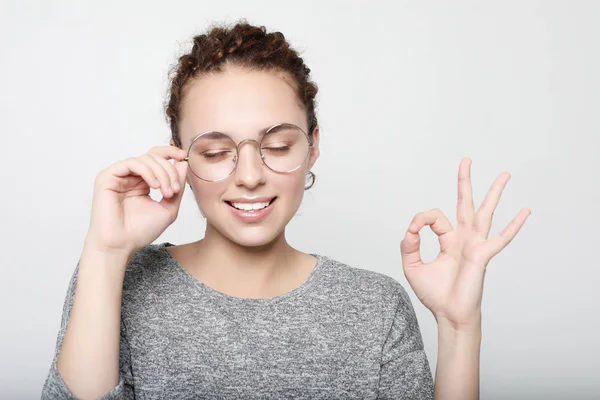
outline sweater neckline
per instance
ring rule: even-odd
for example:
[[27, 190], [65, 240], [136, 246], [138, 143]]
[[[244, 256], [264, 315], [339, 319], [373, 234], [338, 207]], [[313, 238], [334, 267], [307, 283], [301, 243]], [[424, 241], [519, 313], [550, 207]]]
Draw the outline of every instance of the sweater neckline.
[[163, 252], [169, 264], [175, 267], [176, 271], [181, 274], [205, 295], [216, 300], [234, 305], [261, 306], [265, 306], [289, 301], [294, 298], [306, 292], [312, 288], [320, 275], [323, 268], [325, 257], [318, 254], [308, 253], [317, 258], [317, 262], [309, 275], [301, 285], [283, 294], [269, 298], [244, 298], [229, 295], [216, 290], [208, 286], [198, 279], [190, 274], [165, 248], [175, 246], [175, 245], [169, 242], [164, 242], [158, 245], [159, 250]]

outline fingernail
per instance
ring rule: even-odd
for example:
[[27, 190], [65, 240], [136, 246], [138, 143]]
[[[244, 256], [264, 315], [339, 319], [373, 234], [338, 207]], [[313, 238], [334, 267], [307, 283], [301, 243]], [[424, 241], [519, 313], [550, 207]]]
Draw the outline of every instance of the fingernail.
[[174, 192], [175, 191], [179, 191], [180, 187], [180, 186], [178, 182], [174, 182], [173, 185]]
[[416, 223], [412, 223], [409, 228], [410, 231], [415, 231], [417, 229], [417, 225]]

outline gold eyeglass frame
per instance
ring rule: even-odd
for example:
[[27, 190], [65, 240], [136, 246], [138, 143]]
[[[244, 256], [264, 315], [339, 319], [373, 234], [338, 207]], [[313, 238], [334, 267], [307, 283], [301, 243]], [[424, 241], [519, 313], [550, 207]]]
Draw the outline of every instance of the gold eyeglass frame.
[[[259, 141], [250, 138], [244, 139], [237, 144], [235, 142], [229, 135], [218, 131], [209, 131], [196, 135], [188, 147], [186, 159], [182, 160], [188, 162], [188, 167], [195, 176], [205, 182], [219, 182], [224, 180], [231, 176], [237, 168], [238, 164], [240, 148], [241, 145], [247, 142], [254, 142], [257, 144], [260, 157], [263, 164], [273, 172], [285, 174], [293, 172], [298, 169], [309, 159], [311, 150], [314, 146], [314, 144], [307, 133], [303, 129], [292, 123], [279, 123], [268, 128], [264, 133]], [[212, 134], [215, 133], [223, 135], [230, 139], [236, 148], [235, 160], [235, 164], [230, 173], [226, 176], [217, 180], [208, 180], [199, 176], [194, 172], [189, 163], [189, 158], [191, 149], [195, 142], [203, 136], [208, 134]], [[270, 167], [264, 160], [265, 156], [262, 152], [262, 142], [267, 135], [272, 131], [282, 126], [286, 126], [295, 128], [301, 131], [304, 135], [309, 145], [307, 151], [307, 153], [303, 161], [296, 167], [288, 171], [277, 171]]]

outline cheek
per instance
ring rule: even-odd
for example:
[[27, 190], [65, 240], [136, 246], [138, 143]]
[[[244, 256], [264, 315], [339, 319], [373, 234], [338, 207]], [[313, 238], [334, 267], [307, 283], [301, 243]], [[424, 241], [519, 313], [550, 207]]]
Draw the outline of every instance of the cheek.
[[223, 182], [211, 183], [198, 180], [194, 186], [194, 193], [196, 200], [201, 209], [206, 209], [210, 207], [215, 204], [215, 201], [219, 201], [221, 197], [225, 190], [225, 186]]
[[291, 204], [299, 204], [302, 200], [304, 192], [305, 183], [305, 179], [306, 180], [304, 171], [300, 170], [290, 174], [279, 177], [277, 185], [281, 195], [286, 197], [288, 202]]

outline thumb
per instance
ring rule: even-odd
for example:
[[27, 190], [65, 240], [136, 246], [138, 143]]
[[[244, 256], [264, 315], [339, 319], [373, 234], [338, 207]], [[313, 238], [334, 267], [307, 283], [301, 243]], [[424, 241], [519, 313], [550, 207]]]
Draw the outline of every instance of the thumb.
[[413, 233], [407, 230], [404, 238], [401, 242], [400, 247], [401, 251], [402, 263], [405, 268], [417, 267], [423, 264], [421, 257], [420, 250], [420, 237], [419, 233]]
[[178, 177], [178, 182], [180, 186], [180, 190], [174, 194], [169, 198], [163, 197], [160, 203], [166, 208], [170, 211], [175, 214], [178, 212], [185, 188], [185, 180], [188, 166], [187, 162], [183, 161], [176, 161], [174, 165], [177, 171]]
[[181, 162], [175, 162], [175, 164], [174, 164], [178, 174], [178, 181], [182, 189], [185, 185], [185, 179], [187, 175], [188, 165], [189, 167], [188, 162], [184, 161], [179, 161]]

